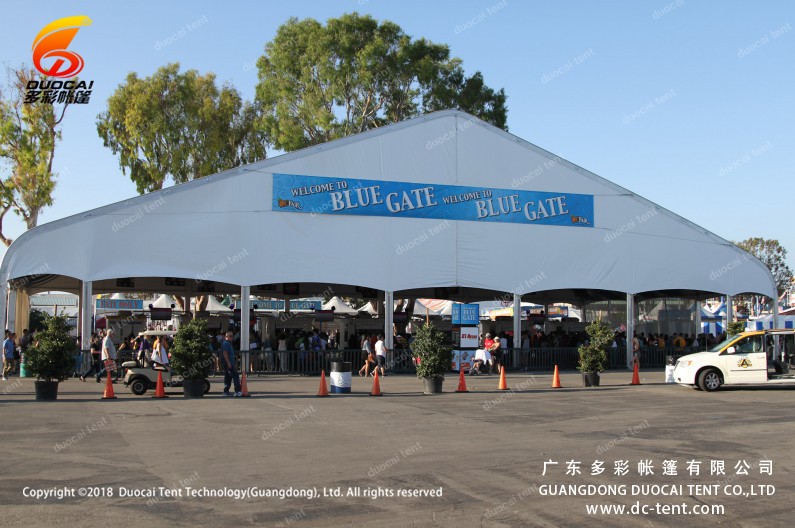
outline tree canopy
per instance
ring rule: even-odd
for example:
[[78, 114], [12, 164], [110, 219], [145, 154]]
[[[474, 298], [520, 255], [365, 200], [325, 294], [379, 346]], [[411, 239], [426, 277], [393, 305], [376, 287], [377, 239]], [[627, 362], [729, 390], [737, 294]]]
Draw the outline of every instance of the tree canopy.
[[290, 151], [354, 134], [413, 117], [426, 112], [452, 108], [463, 110], [503, 129], [507, 129], [506, 96], [503, 89], [497, 91], [487, 86], [480, 71], [467, 77], [459, 59], [451, 58], [448, 45], [433, 43], [423, 38], [412, 39], [397, 25], [389, 21], [379, 22], [370, 16], [354, 13], [327, 20], [326, 26], [311, 18], [299, 20], [294, 17], [280, 27], [274, 39], [265, 46], [265, 53], [257, 62], [259, 77], [255, 100], [262, 113], [258, 128], [268, 136], [276, 148]]
[[140, 193], [161, 189], [168, 176], [176, 183], [180, 183], [265, 158], [265, 136], [254, 128], [256, 111], [250, 103], [244, 102], [236, 89], [229, 85], [217, 86], [214, 73], [202, 75], [195, 70], [179, 72], [179, 64], [174, 63], [160, 68], [151, 76], [142, 79], [132, 72], [109, 98], [107, 109], [98, 116], [97, 129], [106, 146], [119, 156], [119, 164], [124, 174], [128, 172]]
[[3, 220], [8, 212], [12, 211], [22, 218], [28, 230], [38, 224], [39, 214], [43, 207], [52, 205], [52, 196], [57, 176], [52, 170], [56, 144], [61, 138], [60, 126], [69, 103], [60, 104], [40, 102], [24, 103], [24, 97], [28, 81], [48, 81], [52, 79], [43, 76], [35, 70], [22, 67], [8, 72], [9, 79], [8, 90], [0, 93], [0, 163], [9, 170], [9, 175], [2, 175], [0, 194], [0, 239], [7, 247], [14, 241], [3, 234]]
[[770, 270], [773, 276], [780, 294], [789, 287], [793, 276], [792, 270], [786, 265], [787, 250], [780, 244], [778, 240], [770, 240], [759, 237], [753, 237], [740, 242], [734, 243], [744, 250], [753, 255], [765, 264]]

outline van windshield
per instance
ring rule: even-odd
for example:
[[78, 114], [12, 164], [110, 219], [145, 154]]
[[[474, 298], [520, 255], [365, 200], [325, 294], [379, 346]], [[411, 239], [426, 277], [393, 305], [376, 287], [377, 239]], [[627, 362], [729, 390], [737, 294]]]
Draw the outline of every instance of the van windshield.
[[709, 352], [718, 352], [720, 351], [731, 342], [735, 340], [738, 336], [736, 335], [731, 335], [725, 340], [717, 344], [708, 350], [706, 351]]

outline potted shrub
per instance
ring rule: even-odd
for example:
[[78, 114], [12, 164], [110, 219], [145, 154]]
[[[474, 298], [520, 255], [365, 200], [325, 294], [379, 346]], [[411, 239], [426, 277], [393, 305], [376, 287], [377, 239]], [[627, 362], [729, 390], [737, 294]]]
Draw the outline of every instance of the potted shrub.
[[25, 357], [26, 363], [26, 369], [29, 375], [36, 376], [35, 386], [36, 400], [57, 400], [59, 382], [70, 378], [74, 369], [73, 351], [75, 347], [74, 338], [70, 336], [66, 316], [47, 316], [44, 323], [44, 330], [36, 333], [34, 343], [28, 349]]
[[183, 378], [183, 393], [186, 398], [201, 398], [207, 390], [209, 382], [207, 379], [214, 366], [214, 361], [210, 347], [205, 321], [200, 319], [194, 319], [180, 326], [174, 338], [170, 361], [172, 369], [172, 373]]
[[417, 377], [423, 379], [425, 387], [424, 394], [430, 394], [441, 393], [445, 372], [451, 368], [453, 356], [452, 347], [445, 343], [443, 333], [430, 323], [419, 328], [414, 340], [411, 344], [412, 354], [415, 360]]
[[586, 332], [589, 337], [589, 341], [578, 348], [579, 356], [578, 370], [583, 374], [583, 382], [586, 387], [593, 386], [599, 386], [600, 382], [599, 373], [605, 370], [607, 363], [607, 349], [611, 344], [614, 337], [613, 333], [608, 326], [599, 321], [595, 321], [586, 326]]

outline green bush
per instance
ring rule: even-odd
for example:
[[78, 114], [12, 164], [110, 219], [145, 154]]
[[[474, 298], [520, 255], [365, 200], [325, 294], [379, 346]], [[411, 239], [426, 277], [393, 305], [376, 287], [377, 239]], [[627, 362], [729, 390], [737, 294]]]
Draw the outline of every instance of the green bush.
[[604, 372], [608, 363], [607, 350], [610, 346], [614, 338], [613, 331], [606, 325], [599, 321], [595, 321], [586, 326], [586, 332], [589, 337], [589, 343], [582, 345], [578, 348], [579, 356], [578, 371], [585, 373]]
[[170, 362], [174, 373], [186, 380], [203, 380], [209, 376], [214, 366], [214, 360], [209, 345], [209, 339], [205, 321], [200, 319], [194, 319], [189, 322], [180, 326], [174, 338], [174, 343], [171, 349], [171, 358]]
[[29, 347], [25, 355], [25, 362], [26, 370], [42, 381], [64, 381], [72, 375], [74, 368], [73, 352], [76, 346], [74, 338], [70, 336], [69, 329], [66, 316], [52, 316], [46, 315], [44, 322], [44, 330], [35, 334], [33, 346]]
[[740, 334], [746, 331], [746, 323], [741, 321], [733, 321], [727, 324], [727, 334], [731, 336]]
[[453, 357], [452, 347], [448, 345], [444, 342], [444, 334], [430, 323], [419, 328], [411, 345], [412, 354], [414, 358], [419, 360], [419, 364], [415, 365], [418, 378], [425, 379], [430, 379], [443, 378], [446, 371], [450, 370]]

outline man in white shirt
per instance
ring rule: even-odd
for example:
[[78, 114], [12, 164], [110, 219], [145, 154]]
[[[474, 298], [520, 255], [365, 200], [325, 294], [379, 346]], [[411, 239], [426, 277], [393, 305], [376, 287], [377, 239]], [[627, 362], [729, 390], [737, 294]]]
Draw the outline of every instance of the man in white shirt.
[[379, 334], [378, 339], [375, 346], [375, 350], [377, 363], [376, 369], [380, 368], [382, 376], [386, 376], [385, 372], [386, 360], [386, 356], [389, 350], [386, 347], [383, 340], [384, 339], [383, 335]]
[[112, 369], [115, 375], [117, 354], [115, 345], [112, 340], [114, 332], [113, 329], [108, 329], [105, 337], [102, 342], [102, 349], [101, 358], [104, 365], [102, 369], [97, 373], [96, 378], [97, 383], [100, 383], [103, 372], [110, 376]]

